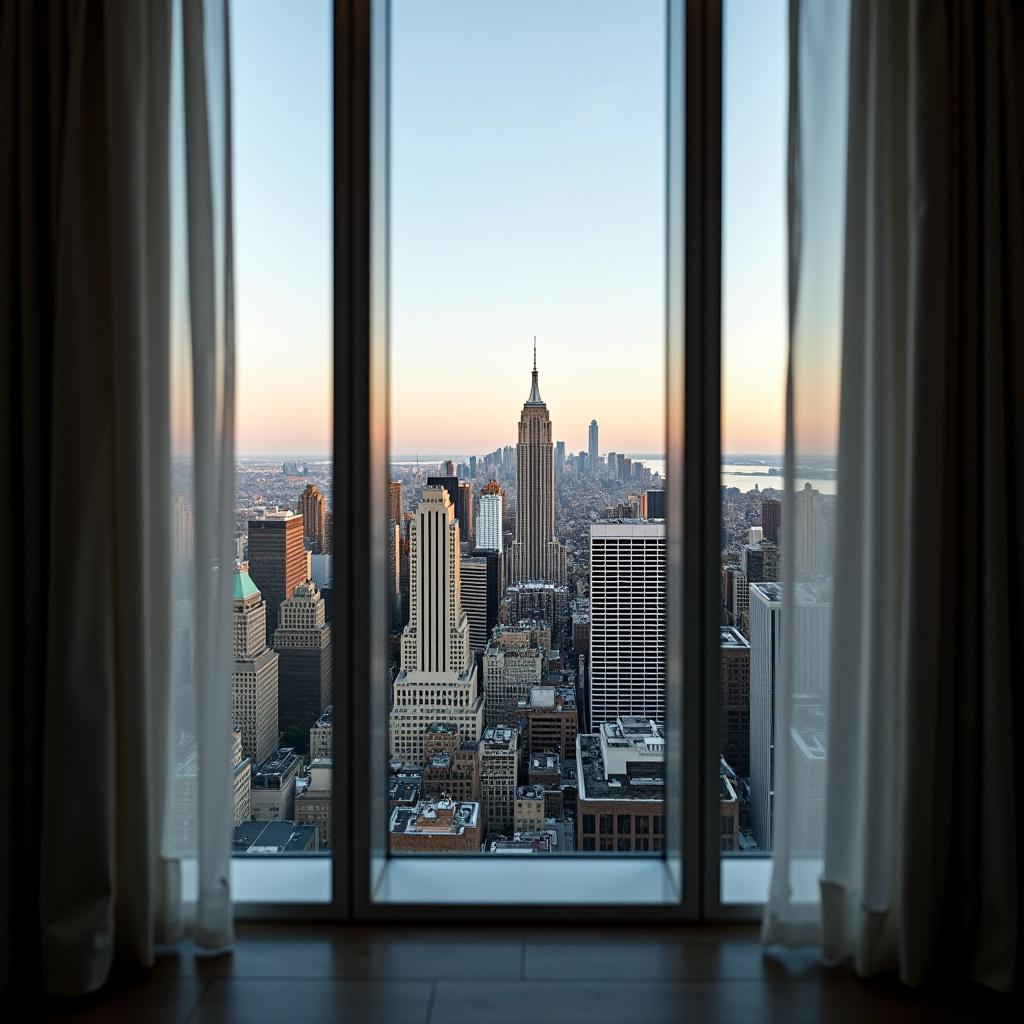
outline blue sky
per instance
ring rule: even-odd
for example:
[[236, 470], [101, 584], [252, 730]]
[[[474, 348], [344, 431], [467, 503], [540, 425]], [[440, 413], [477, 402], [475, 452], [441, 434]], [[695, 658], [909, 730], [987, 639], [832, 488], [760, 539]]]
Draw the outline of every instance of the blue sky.
[[[541, 388], [559, 437], [574, 451], [584, 447], [590, 417], [601, 422], [601, 450], [658, 451], [663, 447], [664, 335], [664, 5], [662, 0], [501, 0], [394, 0], [392, 28], [391, 420], [394, 451], [482, 451], [515, 441], [515, 423], [529, 387], [531, 340], [537, 334]], [[237, 325], [239, 372], [238, 448], [243, 454], [329, 451], [331, 302], [330, 5], [326, 0], [233, 0]], [[727, 0], [725, 5], [724, 446], [728, 452], [780, 449], [786, 305], [784, 301], [785, 1]]]

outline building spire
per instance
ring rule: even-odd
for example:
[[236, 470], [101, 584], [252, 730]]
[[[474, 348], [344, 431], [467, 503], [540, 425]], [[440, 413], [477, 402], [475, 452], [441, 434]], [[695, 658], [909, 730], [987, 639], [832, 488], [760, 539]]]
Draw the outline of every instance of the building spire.
[[544, 405], [543, 401], [539, 393], [537, 364], [536, 363], [536, 338], [534, 335], [533, 353], [532, 385], [530, 395], [527, 401], [526, 405]]

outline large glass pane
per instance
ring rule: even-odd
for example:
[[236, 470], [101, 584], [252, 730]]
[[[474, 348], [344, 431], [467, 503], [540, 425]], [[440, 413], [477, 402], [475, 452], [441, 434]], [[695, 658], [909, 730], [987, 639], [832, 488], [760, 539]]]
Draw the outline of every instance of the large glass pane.
[[[787, 5], [781, 0], [727, 0], [724, 11], [723, 294], [720, 723], [721, 847], [723, 854], [772, 854], [777, 758], [782, 743], [798, 783], [799, 796], [789, 815], [807, 821], [806, 835], [791, 827], [788, 839], [793, 854], [820, 854], [816, 828], [823, 796], [826, 715], [824, 698], [831, 600], [830, 555], [836, 498], [837, 324], [831, 319], [837, 302], [826, 287], [834, 266], [833, 253], [804, 254], [828, 272], [812, 281], [814, 307], [823, 313], [803, 359], [815, 362], [812, 388], [793, 397], [796, 432], [792, 488], [784, 486], [786, 367], [788, 344], [786, 185], [788, 74]], [[725, 902], [760, 901], [766, 897], [769, 872], [752, 866], [746, 874], [734, 863], [723, 866], [721, 898]], [[786, 677], [782, 646], [784, 626], [794, 645]], [[793, 585], [792, 623], [786, 625], [785, 586]]]
[[[234, 770], [234, 847], [235, 855], [313, 853], [331, 850], [332, 476], [331, 427], [331, 5], [329, 1], [245, 0], [231, 4], [233, 130], [236, 380], [236, 475], [234, 544], [219, 563], [233, 578], [232, 648], [231, 686], [234, 729], [224, 744]], [[195, 722], [180, 714], [173, 814], [183, 847], [195, 827]], [[177, 571], [185, 576], [192, 554], [191, 460], [183, 456], [175, 462]], [[184, 679], [188, 674], [192, 604], [184, 598], [178, 604], [176, 662]], [[188, 387], [180, 387], [175, 395], [182, 423], [188, 422]], [[175, 375], [188, 385], [188, 366]], [[188, 438], [182, 438], [179, 450], [189, 451]]]
[[390, 477], [386, 501], [386, 567], [390, 634], [387, 687], [388, 833], [392, 853], [656, 853], [664, 848], [666, 674], [665, 397], [665, 4], [660, 0], [630, 2], [395, 0], [390, 13]]

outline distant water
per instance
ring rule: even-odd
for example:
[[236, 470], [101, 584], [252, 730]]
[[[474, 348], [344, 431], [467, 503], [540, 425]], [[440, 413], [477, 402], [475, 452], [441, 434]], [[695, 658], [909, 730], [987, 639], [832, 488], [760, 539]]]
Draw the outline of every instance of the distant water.
[[[773, 467], [763, 464], [750, 464], [730, 463], [721, 466], [721, 482], [723, 486], [737, 488], [742, 492], [752, 491], [756, 487], [761, 490], [772, 489], [780, 492], [783, 488], [783, 478], [781, 473], [771, 473]], [[797, 485], [799, 489], [809, 482], [819, 493], [832, 495], [837, 493], [837, 480], [811, 476], [798, 476]], [[660, 473], [664, 479], [666, 462], [663, 457], [651, 457], [629, 454], [630, 460], [642, 462], [652, 473]], [[420, 464], [437, 463], [444, 460], [437, 456], [420, 456]], [[395, 465], [415, 465], [416, 459], [396, 458], [390, 461]], [[451, 456], [454, 462], [468, 462], [468, 456]]]

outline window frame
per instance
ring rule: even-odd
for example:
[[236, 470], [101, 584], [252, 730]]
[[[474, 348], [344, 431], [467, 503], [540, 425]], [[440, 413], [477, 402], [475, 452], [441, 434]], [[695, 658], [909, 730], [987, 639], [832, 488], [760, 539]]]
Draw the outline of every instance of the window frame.
[[[721, 264], [722, 0], [667, 0], [666, 111], [667, 206], [666, 315], [668, 598], [667, 704], [679, 709], [665, 721], [668, 749], [679, 753], [667, 762], [663, 852], [616, 857], [579, 850], [572, 857], [516, 859], [516, 873], [554, 870], [559, 861], [605, 887], [636, 879], [641, 864], [661, 865], [664, 895], [647, 901], [535, 903], [378, 902], [373, 895], [388, 888], [388, 861], [435, 862], [464, 873], [480, 873], [478, 854], [388, 858], [385, 831], [375, 826], [387, 804], [384, 773], [365, 770], [387, 726], [379, 690], [349, 682], [386, 677], [383, 642], [376, 643], [375, 624], [384, 622], [382, 505], [387, 475], [387, 251], [380, 243], [387, 230], [387, 169], [372, 163], [389, 130], [387, 108], [373, 102], [386, 84], [390, 0], [334, 0], [334, 243], [334, 492], [335, 534], [334, 711], [332, 896], [329, 904], [236, 903], [239, 919], [492, 920], [496, 907], [508, 921], [610, 920], [636, 922], [638, 910], [649, 921], [757, 918], [761, 904], [722, 905], [719, 899], [718, 746], [719, 702], [717, 609], [719, 564]], [[654, 847], [653, 818], [647, 838]], [[507, 859], [494, 869], [510, 871]]]

